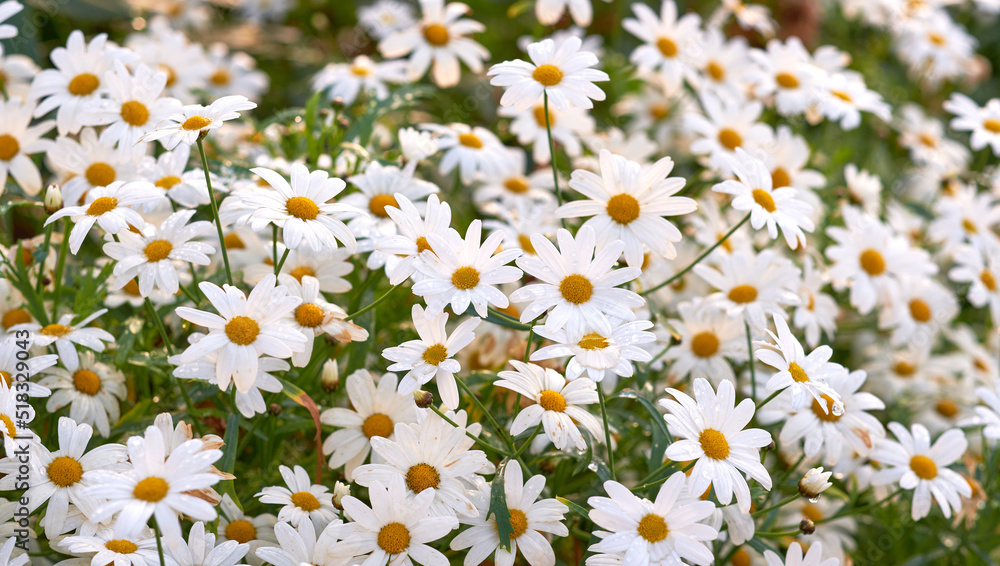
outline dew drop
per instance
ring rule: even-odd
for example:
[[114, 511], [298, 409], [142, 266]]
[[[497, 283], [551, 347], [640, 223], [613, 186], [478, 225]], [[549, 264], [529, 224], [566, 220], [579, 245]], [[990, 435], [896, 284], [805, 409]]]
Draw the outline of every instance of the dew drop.
[[809, 498], [808, 501], [815, 504], [815, 503], [819, 502], [820, 498], [821, 497], [816, 497], [812, 498]]
[[842, 401], [838, 401], [833, 403], [831, 410], [834, 416], [842, 416], [845, 412], [845, 406]]

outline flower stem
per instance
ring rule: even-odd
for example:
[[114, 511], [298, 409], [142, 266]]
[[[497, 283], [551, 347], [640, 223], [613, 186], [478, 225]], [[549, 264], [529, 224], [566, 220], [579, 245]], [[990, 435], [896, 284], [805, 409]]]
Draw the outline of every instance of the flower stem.
[[[506, 450], [499, 448], [472, 434], [466, 430], [465, 434], [477, 444], [491, 451], [498, 452], [503, 455], [509, 457], [510, 455]], [[434, 405], [430, 405], [428, 408], [448, 423], [457, 428], [463, 428], [442, 412]]]
[[160, 566], [166, 566], [166, 565], [162, 543], [161, 533], [156, 519], [154, 515], [152, 518], [155, 535], [157, 544], [157, 548]]
[[[150, 317], [155, 320], [158, 331], [163, 341], [169, 355], [173, 355], [174, 351], [173, 346], [168, 337], [162, 320], [151, 301], [147, 296], [145, 299], [145, 305]], [[187, 408], [187, 412], [191, 417], [192, 423], [195, 430], [201, 437], [202, 434], [201, 427], [195, 411], [194, 405], [182, 380], [174, 376], [180, 390], [183, 399]]]
[[282, 268], [289, 254], [290, 249], [286, 248], [281, 257], [279, 261], [275, 263], [275, 269], [274, 273], [276, 277], [280, 274]]
[[401, 285], [401, 283], [393, 286], [381, 296], [368, 305], [353, 313], [352, 313], [345, 317], [344, 321], [349, 321], [356, 318], [374, 308], [383, 301], [395, 290]]
[[[559, 184], [558, 171], [556, 164], [556, 156], [554, 148], [554, 139], [552, 134], [549, 107], [549, 100], [546, 91], [543, 91], [543, 107], [545, 114], [545, 123], [550, 153], [550, 164], [552, 169], [554, 185], [558, 205], [561, 206], [563, 201]], [[560, 218], [561, 225], [565, 229], [565, 218]]]
[[520, 455], [532, 442], [542, 428], [542, 423], [540, 422], [536, 426], [532, 433], [529, 437], [516, 451], [511, 457], [516, 460]]
[[70, 222], [69, 218], [65, 218], [64, 221], [63, 237], [60, 248], [59, 256], [57, 262], [54, 285], [53, 314], [57, 313], [62, 289], [62, 283], [67, 255], [69, 247]]
[[746, 333], [748, 353], [748, 363], [751, 379], [751, 392], [753, 400], [757, 398], [757, 388], [752, 343], [752, 333], [748, 321], [744, 319]]
[[220, 216], [211, 181], [208, 163], [202, 140], [199, 138], [196, 143], [198, 147], [204, 171], [205, 178], [210, 199], [211, 208], [219, 239], [228, 283], [233, 286], [233, 280]]
[[45, 274], [45, 266], [50, 250], [50, 242], [52, 233], [55, 227], [53, 223], [45, 227], [45, 233], [44, 237], [43, 248], [45, 251], [45, 257], [39, 262], [39, 269], [38, 278], [36, 284], [36, 294], [41, 294], [43, 289], [43, 282]]
[[533, 325], [529, 331], [529, 332], [525, 346], [525, 350], [523, 358], [523, 363], [528, 363], [529, 358], [534, 336]]
[[742, 220], [735, 225], [721, 238], [714, 244], [701, 253], [693, 262], [680, 271], [661, 283], [639, 293], [641, 295], [647, 295], [675, 282], [677, 280], [682, 277], [692, 269], [713, 251], [727, 240], [735, 231], [749, 220], [750, 214], [748, 213]]
[[597, 383], [597, 388], [605, 435], [606, 446], [608, 454], [608, 462], [612, 481], [617, 479], [615, 465], [614, 453], [611, 444], [611, 435], [609, 423], [607, 415], [605, 395], [601, 383]]
[[792, 502], [801, 497], [800, 493], [794, 493], [794, 494], [782, 500], [776, 504], [759, 510], [755, 512], [751, 513], [751, 516], [756, 517], [770, 512], [774, 510], [784, 506]]

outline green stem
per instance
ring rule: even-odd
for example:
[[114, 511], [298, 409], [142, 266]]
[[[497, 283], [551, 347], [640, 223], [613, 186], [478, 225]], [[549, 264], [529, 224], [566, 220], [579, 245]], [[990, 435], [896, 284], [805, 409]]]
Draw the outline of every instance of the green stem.
[[45, 254], [43, 258], [39, 263], [39, 269], [38, 278], [36, 284], [36, 294], [41, 294], [43, 289], [43, 282], [45, 274], [45, 266], [50, 250], [50, 243], [52, 232], [54, 231], [55, 225], [51, 224], [45, 227], [45, 232], [43, 246], [44, 251], [45, 249]]
[[523, 358], [523, 363], [528, 363], [531, 348], [534, 337], [533, 326], [529, 329], [529, 333], [525, 347], [525, 350]]
[[278, 226], [273, 224], [272, 229], [272, 253], [273, 263], [276, 264], [278, 263], [278, 248], [277, 244], [278, 232]]
[[[633, 493], [646, 489], [650, 488], [665, 482], [671, 475], [666, 475], [661, 478], [649, 482], [636, 487], [632, 489]], [[685, 467], [680, 470], [683, 472], [685, 472], [692, 468], [696, 462], [696, 460], [688, 463]]]
[[[558, 171], [556, 164], [556, 156], [554, 146], [554, 139], [552, 133], [549, 106], [549, 100], [547, 95], [547, 91], [543, 91], [543, 104], [545, 115], [545, 123], [550, 153], [550, 164], [552, 169], [554, 185], [558, 205], [561, 206], [563, 201], [559, 184]], [[565, 218], [560, 218], [561, 225], [565, 229]]]
[[522, 444], [512, 456], [512, 458], [517, 459], [526, 448], [530, 445], [542, 428], [542, 423], [540, 422], [536, 426], [534, 430], [527, 440]]
[[180, 290], [196, 305], [199, 303], [199, 299], [186, 287], [182, 284], [178, 284]]
[[[145, 299], [145, 305], [150, 317], [154, 319], [159, 333], [163, 341], [169, 355], [173, 355], [174, 351], [173, 346], [167, 335], [165, 327], [162, 320], [151, 301], [147, 296]], [[195, 412], [195, 408], [187, 390], [184, 381], [174, 376], [180, 390], [192, 422], [194, 429], [201, 437], [202, 435], [200, 424]]]
[[233, 286], [233, 281], [222, 224], [211, 181], [208, 163], [202, 140], [199, 138], [196, 143], [198, 147], [204, 171], [205, 178], [210, 199], [210, 203], [214, 221], [216, 226], [221, 248], [228, 283]]
[[280, 259], [275, 265], [275, 269], [274, 273], [276, 277], [279, 275], [284, 264], [290, 252], [290, 250], [286, 248], [282, 255]]
[[473, 402], [476, 406], [485, 416], [498, 435], [507, 447], [510, 453], [516, 452], [513, 443], [504, 430], [497, 422], [475, 393], [460, 379], [455, 376], [455, 380], [465, 393], [470, 396]]
[[755, 372], [754, 359], [752, 343], [752, 333], [748, 321], [744, 319], [747, 342], [748, 354], [748, 362], [751, 379], [751, 392], [753, 400], [757, 398], [757, 384]]
[[701, 253], [693, 262], [680, 271], [661, 283], [639, 293], [641, 295], [647, 295], [675, 282], [689, 272], [696, 265], [727, 240], [735, 231], [749, 220], [750, 214], [748, 213], [744, 218], [730, 229], [725, 235], [714, 244]]
[[69, 218], [64, 218], [63, 238], [61, 243], [59, 255], [57, 262], [54, 285], [54, 295], [52, 312], [57, 314], [62, 288], [62, 283], [67, 255], [69, 247], [69, 236], [71, 227]]
[[784, 506], [796, 500], [802, 496], [798, 493], [796, 493], [782, 500], [775, 505], [764, 508], [750, 514], [755, 517], [768, 513], [774, 510]]
[[352, 313], [345, 317], [344, 321], [349, 321], [356, 318], [374, 308], [383, 301], [395, 290], [403, 283], [401, 283], [393, 286], [381, 296], [368, 305], [354, 313]]
[[[510, 453], [503, 449], [499, 448], [472, 434], [466, 430], [465, 434], [477, 444], [488, 450], [499, 453], [505, 456], [509, 457]], [[436, 414], [448, 423], [457, 428], [463, 428], [443, 413], [435, 405], [430, 405], [429, 408]]]
[[784, 389], [776, 391], [771, 394], [766, 398], [757, 404], [755, 408], [755, 411], [761, 408], [772, 400], [784, 390]]
[[164, 566], [166, 565], [162, 543], [161, 534], [155, 515], [152, 519], [155, 534], [158, 554], [160, 566]]
[[611, 444], [611, 435], [609, 423], [607, 415], [605, 395], [601, 383], [597, 383], [597, 388], [601, 412], [605, 434], [605, 438], [608, 456], [611, 479], [617, 481], [614, 454]]

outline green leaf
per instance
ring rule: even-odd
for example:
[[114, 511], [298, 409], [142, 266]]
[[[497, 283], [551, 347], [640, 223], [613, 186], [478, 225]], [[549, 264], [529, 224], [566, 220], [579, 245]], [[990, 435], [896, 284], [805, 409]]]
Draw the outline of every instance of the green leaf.
[[[531, 326], [521, 323], [516, 319], [498, 311], [492, 308], [489, 308], [487, 316], [485, 320], [494, 324], [508, 328], [526, 331], [531, 329]], [[467, 314], [476, 315], [471, 306]]]
[[637, 400], [646, 410], [652, 418], [653, 425], [662, 432], [667, 439], [672, 443], [673, 441], [672, 436], [669, 431], [663, 416], [652, 403], [652, 402], [633, 390], [626, 389], [619, 393], [618, 398], [629, 398]]
[[557, 496], [556, 498], [559, 502], [564, 504], [569, 508], [571, 512], [575, 513], [581, 517], [585, 519], [589, 519], [589, 515], [586, 509], [579, 505], [565, 498]]
[[504, 483], [504, 476], [506, 465], [510, 462], [506, 459], [500, 465], [491, 483], [491, 492], [490, 503], [487, 518], [492, 514], [495, 519], [501, 547], [508, 551], [511, 547], [510, 543], [513, 532], [513, 528], [510, 521], [510, 514], [506, 498]]
[[[225, 449], [222, 461], [222, 471], [227, 473], [232, 474], [235, 467], [237, 452], [241, 416], [239, 412], [233, 412], [228, 416], [224, 438]], [[219, 485], [219, 489], [220, 493], [228, 494], [242, 511], [243, 507], [234, 487], [234, 480], [223, 480]]]

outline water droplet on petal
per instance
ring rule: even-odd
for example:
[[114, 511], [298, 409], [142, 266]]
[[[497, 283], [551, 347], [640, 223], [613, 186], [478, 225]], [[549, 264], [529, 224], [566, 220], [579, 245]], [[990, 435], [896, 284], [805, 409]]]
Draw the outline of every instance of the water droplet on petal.
[[831, 410], [834, 416], [842, 416], [845, 412], [845, 406], [842, 401], [838, 401], [833, 403]]

